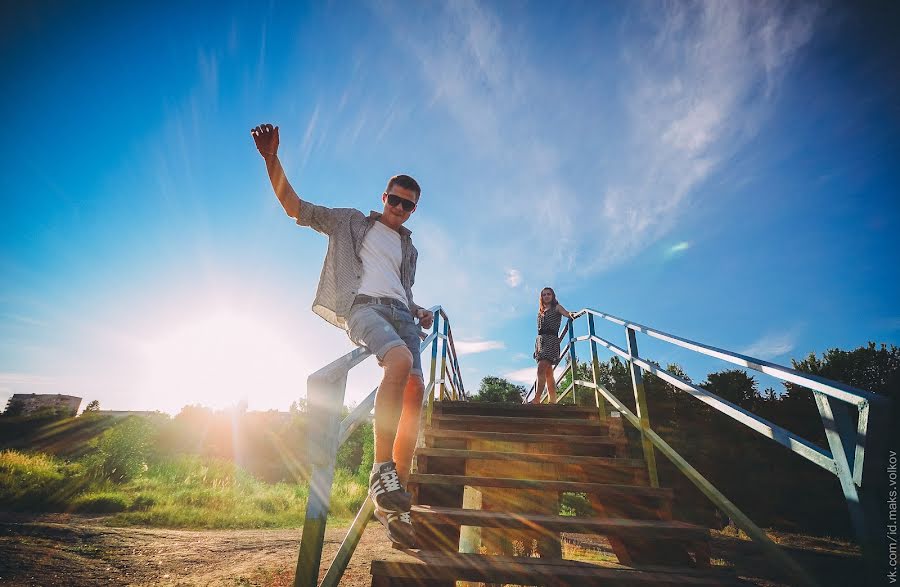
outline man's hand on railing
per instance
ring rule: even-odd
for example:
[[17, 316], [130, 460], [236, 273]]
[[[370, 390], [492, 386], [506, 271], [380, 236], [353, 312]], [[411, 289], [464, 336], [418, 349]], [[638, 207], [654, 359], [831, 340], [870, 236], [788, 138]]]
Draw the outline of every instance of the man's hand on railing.
[[427, 329], [432, 327], [434, 319], [434, 314], [429, 310], [423, 308], [419, 308], [416, 313], [416, 317], [419, 319], [419, 323], [421, 327]]

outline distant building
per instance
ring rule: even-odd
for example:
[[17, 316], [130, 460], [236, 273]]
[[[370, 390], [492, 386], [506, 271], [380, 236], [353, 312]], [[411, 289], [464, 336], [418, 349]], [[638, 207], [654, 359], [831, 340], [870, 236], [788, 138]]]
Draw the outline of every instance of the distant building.
[[7, 415], [29, 416], [40, 412], [53, 411], [64, 417], [73, 417], [77, 414], [82, 398], [74, 396], [55, 394], [14, 394], [8, 401], [5, 413]]

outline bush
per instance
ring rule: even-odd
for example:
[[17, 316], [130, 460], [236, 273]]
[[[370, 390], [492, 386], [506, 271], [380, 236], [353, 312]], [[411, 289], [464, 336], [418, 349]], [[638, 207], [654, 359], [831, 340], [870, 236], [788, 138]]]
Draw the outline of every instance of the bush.
[[565, 492], [560, 495], [560, 514], [565, 516], [584, 517], [590, 517], [594, 514], [592, 508], [585, 494], [581, 493], [573, 493]]
[[157, 499], [150, 495], [140, 494], [131, 502], [130, 510], [134, 511], [138, 511], [145, 510], [149, 509], [158, 503]]
[[132, 479], [147, 470], [147, 462], [150, 456], [155, 431], [153, 426], [147, 419], [131, 416], [107, 430], [94, 442], [95, 452], [86, 461], [91, 472], [96, 478], [109, 480], [120, 483]]
[[101, 492], [97, 493], [87, 493], [75, 498], [72, 504], [72, 511], [79, 513], [113, 513], [122, 512], [130, 509], [132, 504], [126, 495], [116, 492]]

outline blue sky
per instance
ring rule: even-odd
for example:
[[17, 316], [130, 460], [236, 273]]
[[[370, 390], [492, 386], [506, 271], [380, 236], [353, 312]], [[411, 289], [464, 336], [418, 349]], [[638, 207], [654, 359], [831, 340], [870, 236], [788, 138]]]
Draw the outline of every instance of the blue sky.
[[[900, 340], [900, 286], [897, 263], [900, 205], [898, 44], [886, 4], [758, 3], [487, 3], [270, 3], [262, 9], [248, 3], [81, 7], [58, 1], [3, 8], [2, 63], [5, 82], [0, 101], [7, 123], [0, 150], [0, 403], [13, 393], [70, 393], [112, 409], [178, 409], [189, 402], [222, 407], [246, 398], [251, 409], [284, 409], [304, 393], [307, 375], [353, 347], [346, 336], [310, 312], [326, 242], [319, 234], [295, 226], [280, 210], [248, 133], [252, 125], [271, 121], [281, 127], [283, 163], [300, 196], [323, 205], [376, 209], [387, 177], [405, 171], [423, 185], [421, 205], [408, 224], [420, 253], [415, 296], [422, 305], [444, 304], [451, 317], [469, 390], [490, 373], [525, 381], [533, 370], [534, 315], [539, 288], [552, 284], [567, 309], [591, 307], [703, 342], [786, 364], [813, 351]], [[680, 361], [696, 380], [728, 364], [704, 362], [650, 341], [641, 352], [662, 363]], [[351, 377], [347, 401], [358, 401], [378, 380], [372, 360]], [[624, 347], [622, 331], [610, 325], [602, 334]]]

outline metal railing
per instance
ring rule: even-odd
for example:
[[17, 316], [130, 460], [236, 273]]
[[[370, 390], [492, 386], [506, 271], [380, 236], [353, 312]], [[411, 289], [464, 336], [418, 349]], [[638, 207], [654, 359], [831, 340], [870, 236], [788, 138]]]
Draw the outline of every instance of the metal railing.
[[[560, 335], [560, 345], [567, 336], [568, 342], [561, 348], [560, 360], [568, 353], [568, 363], [560, 376], [554, 379], [557, 384], [570, 375], [570, 384], [556, 397], [558, 403], [579, 387], [593, 389], [601, 420], [606, 418], [606, 401], [640, 432], [642, 448], [652, 487], [658, 487], [659, 483], [654, 449], [662, 453], [717, 507], [760, 546], [766, 555], [780, 564], [798, 581], [807, 584], [816, 584], [807, 572], [770, 540], [766, 534], [655, 432], [651, 429], [643, 380], [643, 372], [650, 373], [760, 434], [778, 443], [836, 476], [839, 481], [846, 501], [854, 531], [864, 556], [869, 580], [873, 586], [880, 578], [878, 567], [882, 553], [875, 551], [879, 533], [878, 504], [874, 496], [877, 476], [883, 468], [883, 453], [888, 441], [889, 400], [885, 397], [769, 362], [689, 340], [588, 308], [573, 313]], [[811, 389], [820, 415], [828, 445], [827, 450], [666, 370], [639, 355], [636, 333], [641, 333], [653, 338]], [[636, 410], [634, 414], [601, 383], [597, 348], [599, 344], [629, 364]], [[627, 351], [596, 335], [595, 316], [625, 327]], [[590, 341], [593, 382], [579, 380], [577, 374], [576, 342]], [[588, 335], [574, 336], [574, 321], [584, 316], [588, 319]], [[534, 395], [536, 382], [525, 396], [524, 402]], [[858, 422], [853, 426], [851, 412], [855, 408]]]
[[[310, 462], [312, 469], [309, 480], [309, 494], [293, 587], [317, 587], [338, 448], [369, 415], [375, 404], [376, 388], [341, 421], [340, 417], [344, 399], [348, 372], [372, 354], [364, 348], [358, 348], [308, 376], [307, 392]], [[420, 353], [431, 347], [430, 377], [424, 391], [423, 418], [430, 422], [434, 402], [442, 400], [465, 400], [466, 396], [448, 317], [440, 305], [429, 309], [434, 313], [434, 321], [430, 334], [425, 336], [420, 346]], [[367, 496], [321, 583], [322, 587], [337, 586], [375, 508]], [[439, 345], [441, 349], [440, 377], [436, 380]]]

